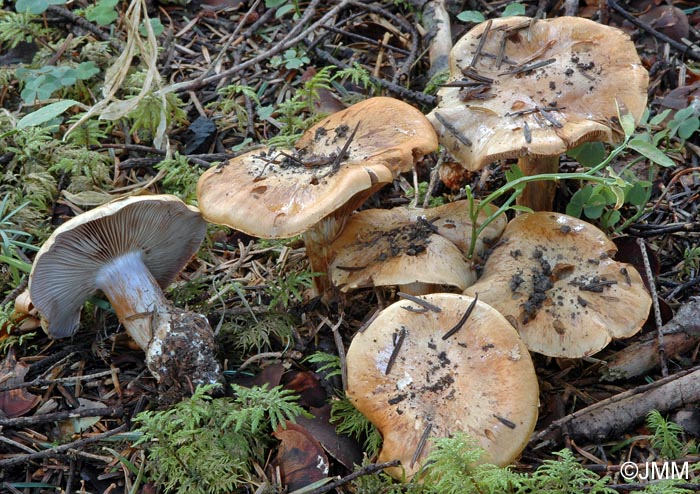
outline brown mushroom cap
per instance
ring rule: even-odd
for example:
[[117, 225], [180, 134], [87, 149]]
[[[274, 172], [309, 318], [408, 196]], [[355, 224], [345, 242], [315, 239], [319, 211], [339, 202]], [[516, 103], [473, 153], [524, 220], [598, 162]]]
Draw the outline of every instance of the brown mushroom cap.
[[518, 216], [509, 223], [498, 245], [492, 252], [485, 265], [482, 277], [464, 292], [469, 295], [478, 294], [479, 298], [499, 311], [514, 325], [530, 350], [550, 356], [576, 358], [593, 354], [605, 347], [612, 339], [630, 337], [640, 330], [648, 316], [651, 302], [640, 275], [633, 266], [615, 261], [610, 257], [618, 250], [602, 231], [579, 219], [557, 213], [541, 212]]
[[[468, 201], [457, 201], [444, 205], [427, 209], [396, 208], [388, 210], [374, 209], [366, 210], [353, 214], [348, 220], [342, 232], [329, 246], [330, 256], [333, 260], [330, 265], [331, 280], [343, 291], [368, 286], [405, 285], [416, 283], [456, 287], [463, 290], [477, 279], [472, 264], [465, 259], [471, 240], [471, 224]], [[506, 225], [505, 215], [501, 215], [487, 227], [477, 240], [475, 252], [478, 257], [483, 251], [485, 242], [487, 246], [499, 237]], [[479, 220], [483, 221], [488, 213], [482, 212]]]
[[417, 303], [405, 300], [399, 301], [384, 309], [366, 329], [354, 337], [347, 354], [348, 386], [347, 395], [352, 402], [379, 430], [383, 437], [383, 445], [378, 461], [401, 460], [401, 466], [386, 470], [394, 477], [401, 478], [404, 470], [409, 477], [417, 472], [430, 449], [430, 440], [412, 461], [426, 429], [430, 424], [429, 437], [447, 436], [458, 430], [468, 433], [485, 451], [484, 462], [503, 466], [513, 461], [524, 448], [535, 425], [538, 408], [538, 383], [528, 351], [512, 327], [496, 310], [478, 300], [463, 327], [447, 339], [443, 339], [444, 334], [458, 324], [474, 299], [458, 294], [431, 294], [420, 298], [441, 308], [441, 312], [425, 311]]
[[47, 331], [54, 338], [69, 337], [77, 331], [82, 304], [99, 289], [97, 279], [101, 270], [111, 261], [131, 252], [137, 253], [161, 288], [169, 285], [199, 247], [204, 237], [206, 225], [196, 208], [188, 206], [172, 194], [171, 195], [134, 196], [106, 204], [72, 218], [57, 228], [36, 255], [29, 280], [29, 291], [32, 303], [48, 323]]
[[[525, 17], [508, 17], [493, 20], [472, 72], [494, 81], [480, 89], [470, 88], [444, 87], [438, 91], [440, 103], [428, 116], [438, 132], [440, 141], [468, 170], [477, 170], [496, 160], [525, 156], [546, 156], [559, 155], [586, 141], [614, 141], [616, 136], [612, 123], [617, 117], [617, 106], [633, 115], [637, 121], [646, 107], [648, 76], [629, 37], [620, 30], [582, 18], [570, 17], [536, 20]], [[450, 57], [450, 81], [476, 82], [467, 75], [488, 23], [482, 23], [471, 30], [454, 45]], [[515, 71], [549, 59], [554, 61], [534, 70]], [[497, 59], [503, 42], [505, 47], [503, 61], [499, 67]]]
[[[308, 130], [298, 142], [295, 150], [257, 150], [233, 159], [221, 166], [207, 170], [200, 178], [197, 189], [199, 204], [205, 218], [212, 222], [225, 225], [261, 238], [286, 238], [302, 233], [341, 207], [352, 210], [380, 187], [392, 181], [398, 173], [409, 170], [418, 159], [437, 148], [437, 138], [431, 125], [420, 111], [407, 104], [393, 98], [379, 97], [369, 99], [329, 116]], [[352, 140], [343, 159], [335, 160], [351, 136]]]

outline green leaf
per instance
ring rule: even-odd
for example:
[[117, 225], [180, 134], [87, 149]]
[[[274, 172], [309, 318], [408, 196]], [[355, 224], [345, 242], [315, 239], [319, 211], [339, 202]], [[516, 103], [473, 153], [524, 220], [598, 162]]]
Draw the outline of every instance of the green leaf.
[[91, 21], [96, 23], [101, 26], [106, 26], [111, 25], [114, 21], [118, 19], [118, 14], [115, 8], [119, 0], [99, 0], [93, 8], [86, 11], [86, 18]]
[[671, 167], [675, 166], [675, 162], [672, 160], [661, 151], [650, 143], [638, 138], [634, 138], [629, 141], [628, 146], [651, 161], [663, 167]]
[[15, 10], [19, 13], [28, 13], [36, 15], [44, 13], [50, 5], [62, 5], [66, 3], [66, 0], [17, 0], [15, 4]]
[[576, 217], [580, 217], [583, 211], [583, 207], [589, 199], [594, 189], [590, 186], [585, 186], [578, 190], [572, 197], [569, 203], [566, 208], [566, 214], [570, 216]]
[[481, 12], [472, 10], [462, 12], [457, 15], [457, 19], [462, 22], [480, 23], [485, 21], [485, 16]]
[[23, 117], [17, 124], [18, 128], [23, 129], [28, 127], [37, 126], [47, 122], [61, 115], [69, 108], [75, 105], [81, 105], [78, 101], [69, 99], [55, 102], [45, 106]]
[[601, 142], [586, 142], [568, 151], [567, 154], [578, 161], [583, 167], [591, 168], [601, 163], [606, 158], [606, 152], [604, 144]]
[[621, 214], [619, 210], [611, 210], [605, 212], [601, 217], [601, 222], [605, 228], [611, 228], [615, 226], [621, 219]]
[[[149, 20], [153, 31], [155, 36], [159, 36], [164, 31], [164, 27], [161, 22], [159, 18], [151, 18]], [[142, 36], [147, 37], [147, 31], [144, 23], [143, 22], [139, 28], [139, 32]]]
[[268, 8], [275, 8], [285, 4], [288, 0], [265, 0], [265, 6]]
[[100, 70], [93, 61], [89, 61], [87, 62], [82, 62], [74, 69], [76, 77], [81, 80], [86, 80], [99, 73]]
[[501, 15], [502, 17], [517, 16], [521, 16], [525, 15], [526, 11], [524, 5], [517, 3], [512, 3], [507, 5]]
[[275, 18], [279, 19], [288, 13], [294, 11], [294, 5], [290, 4], [286, 4], [288, 5], [283, 5], [278, 8], [275, 13]]
[[640, 207], [645, 205], [647, 201], [648, 193], [648, 188], [641, 183], [636, 181], [632, 187], [627, 190], [625, 200], [630, 204], [637, 207]]
[[593, 194], [588, 200], [585, 205], [583, 209], [584, 213], [588, 219], [595, 219], [599, 218], [602, 214], [603, 210], [607, 203], [607, 199], [600, 194]]
[[651, 119], [649, 123], [651, 124], [649, 125], [655, 126], [659, 125], [667, 118], [671, 111], [671, 109], [667, 109], [662, 112], [663, 113], [658, 114]]
[[700, 119], [697, 117], [689, 118], [682, 122], [678, 129], [678, 135], [681, 139], [686, 140], [690, 138], [700, 127]]
[[0, 255], [0, 263], [6, 264], [23, 272], [27, 273], [31, 272], [32, 265], [24, 261], [11, 257], [3, 255]]
[[[623, 129], [625, 136], [629, 138], [634, 132], [636, 126], [634, 121], [634, 117], [631, 114], [627, 113], [620, 116], [620, 124]], [[618, 116], [619, 114], [619, 107], [618, 109]]]

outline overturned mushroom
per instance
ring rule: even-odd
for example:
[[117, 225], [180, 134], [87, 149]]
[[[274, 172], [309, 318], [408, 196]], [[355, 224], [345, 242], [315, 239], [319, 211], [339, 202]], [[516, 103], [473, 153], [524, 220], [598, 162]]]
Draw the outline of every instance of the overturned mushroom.
[[329, 116], [308, 130], [292, 150], [267, 149], [250, 152], [204, 173], [199, 180], [197, 193], [203, 216], [209, 221], [227, 226], [260, 238], [288, 238], [298, 234], [303, 235], [312, 270], [325, 275], [316, 278], [318, 290], [327, 290], [328, 245], [342, 228], [346, 217], [372, 194], [394, 179], [399, 173], [410, 170], [416, 161], [437, 148], [437, 138], [431, 125], [420, 111], [407, 104], [393, 98], [379, 97], [369, 99]]
[[[438, 132], [440, 141], [468, 170], [477, 170], [496, 160], [518, 158], [518, 164], [525, 175], [557, 172], [560, 155], [584, 142], [591, 141], [613, 142], [618, 138], [617, 111], [628, 112], [638, 121], [646, 107], [648, 76], [629, 37], [621, 31], [583, 18], [567, 17], [539, 20], [522, 17], [508, 17], [488, 21], [475, 27], [456, 43], [450, 54], [450, 79], [439, 92], [439, 104], [428, 116]], [[551, 210], [555, 188], [551, 180], [528, 184], [518, 202], [535, 210]]]
[[464, 293], [478, 297], [502, 313], [516, 328], [530, 350], [550, 356], [576, 358], [590, 355], [602, 349], [614, 338], [630, 337], [640, 330], [647, 318], [651, 304], [651, 299], [639, 274], [633, 266], [615, 261], [612, 257], [617, 249], [602, 231], [584, 221], [558, 213], [539, 212], [519, 216], [509, 223], [498, 245], [492, 252], [485, 265], [482, 277]]
[[[394, 208], [389, 210], [371, 209], [355, 213], [349, 218], [343, 231], [329, 247], [331, 261], [330, 268], [332, 282], [342, 291], [371, 286], [399, 285], [402, 291], [418, 294], [439, 291], [442, 286], [455, 287], [461, 291], [476, 281], [476, 274], [471, 262], [465, 258], [470, 246], [471, 226], [468, 201], [458, 201], [444, 205], [427, 209]], [[484, 244], [490, 245], [501, 235], [506, 223], [505, 215], [501, 215], [487, 227], [477, 240], [475, 252], [477, 256], [483, 254]], [[483, 211], [479, 219], [481, 223], [490, 212]]]
[[123, 326], [138, 346], [146, 352], [146, 364], [161, 385], [170, 388], [175, 385], [189, 389], [190, 385], [217, 382], [220, 378], [221, 367], [215, 357], [215, 343], [213, 333], [206, 317], [173, 307], [165, 298], [162, 289], [169, 285], [197, 250], [205, 234], [206, 224], [196, 209], [186, 205], [176, 197], [167, 195], [133, 197], [109, 203], [70, 219], [59, 227], [44, 244], [36, 256], [29, 279], [29, 291], [32, 302], [44, 319], [43, 323], [48, 334], [55, 338], [65, 338], [74, 335], [79, 325], [81, 308], [86, 299], [100, 290], [105, 294]]
[[493, 308], [468, 296], [453, 294], [433, 294], [420, 297], [426, 306], [414, 301], [402, 300], [384, 309], [365, 330], [354, 337], [347, 354], [348, 389], [347, 397], [379, 429], [384, 439], [378, 462], [400, 459], [401, 466], [389, 469], [388, 473], [400, 479], [404, 471], [409, 478], [417, 472], [430, 449], [429, 437], [447, 436], [456, 431], [463, 431], [475, 439], [485, 452], [482, 461], [503, 466], [513, 461], [524, 448], [535, 426], [538, 408], [538, 383], [528, 350], [510, 324]]

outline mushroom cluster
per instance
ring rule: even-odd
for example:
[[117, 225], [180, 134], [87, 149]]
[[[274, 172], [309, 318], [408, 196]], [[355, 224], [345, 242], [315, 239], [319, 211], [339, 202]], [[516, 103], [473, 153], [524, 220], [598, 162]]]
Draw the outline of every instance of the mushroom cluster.
[[482, 461], [502, 466], [509, 464], [521, 453], [534, 429], [538, 413], [538, 383], [529, 353], [517, 333], [504, 317], [488, 305], [471, 297], [457, 294], [431, 294], [412, 300], [401, 300], [384, 309], [365, 330], [355, 336], [347, 352], [347, 397], [382, 432], [383, 444], [378, 461], [400, 460], [402, 465], [386, 470], [396, 478], [411, 477], [419, 470], [431, 448], [430, 437], [444, 437], [461, 430], [474, 438], [485, 452]]
[[180, 388], [189, 389], [192, 385], [216, 382], [221, 379], [221, 369], [215, 354], [215, 341], [211, 327], [204, 316], [176, 308], [167, 301], [162, 290], [169, 285], [197, 250], [205, 234], [206, 224], [196, 209], [169, 195], [132, 196], [106, 204], [72, 218], [56, 229], [36, 255], [29, 280], [29, 293], [32, 302], [43, 318], [42, 326], [53, 339], [73, 336], [78, 329], [82, 305], [89, 297], [100, 291], [107, 297], [119, 320], [136, 344], [146, 352], [146, 365], [164, 389]]
[[630, 337], [639, 331], [648, 317], [651, 301], [640, 275], [633, 266], [615, 261], [612, 257], [618, 248], [604, 233], [589, 223], [563, 214], [548, 212], [540, 212], [520, 215], [511, 221], [485, 264], [483, 275], [476, 283], [465, 290], [465, 294], [475, 296], [492, 306], [505, 316], [518, 331], [530, 350], [550, 356], [576, 358], [590, 355], [602, 349], [614, 338]]
[[204, 172], [198, 181], [197, 194], [203, 216], [208, 221], [227, 226], [259, 238], [288, 238], [302, 233], [312, 271], [323, 274], [315, 279], [320, 294], [328, 290], [328, 246], [343, 228], [347, 217], [375, 192], [395, 179], [399, 173], [410, 170], [416, 161], [437, 148], [437, 138], [431, 124], [420, 111], [408, 104], [392, 98], [377, 97], [368, 99], [329, 116], [305, 132], [294, 149], [265, 149], [250, 152]]
[[[450, 74], [448, 82], [438, 92], [439, 104], [428, 116], [437, 131], [440, 142], [468, 170], [477, 170], [497, 160], [518, 158], [518, 165], [525, 175], [557, 172], [560, 154], [587, 141], [614, 141], [618, 138], [617, 111], [630, 113], [637, 122], [646, 108], [648, 73], [642, 65], [633, 43], [624, 32], [583, 18], [567, 17], [539, 20], [523, 17], [508, 17], [484, 22], [471, 30], [455, 44], [450, 54]], [[555, 189], [552, 181], [538, 181], [528, 185], [519, 199], [520, 204], [536, 210], [551, 210]]]

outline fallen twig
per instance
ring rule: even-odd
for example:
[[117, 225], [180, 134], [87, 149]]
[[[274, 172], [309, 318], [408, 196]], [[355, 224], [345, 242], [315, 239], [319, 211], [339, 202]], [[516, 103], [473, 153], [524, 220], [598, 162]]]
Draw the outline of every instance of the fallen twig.
[[694, 60], [700, 61], [700, 54], [682, 43], [676, 41], [655, 29], [651, 26], [628, 12], [619, 5], [616, 0], [607, 0], [608, 6], [634, 25], [647, 32], [663, 42], [668, 43], [671, 47], [685, 56]]
[[15, 456], [11, 458], [0, 460], [0, 468], [7, 468], [24, 463], [52, 456], [58, 454], [63, 453], [75, 448], [79, 448], [87, 444], [97, 442], [125, 431], [127, 428], [127, 424], [123, 424], [115, 428], [103, 433], [87, 437], [61, 445], [50, 448], [39, 452], [28, 454]]
[[700, 400], [700, 367], [695, 367], [646, 385], [640, 386], [598, 402], [575, 412], [553, 422], [545, 429], [533, 435], [529, 443], [535, 445], [542, 445], [560, 441], [562, 436], [589, 441], [600, 441], [614, 434], [619, 434], [642, 421], [650, 410], [657, 410], [663, 413], [690, 403]]
[[[606, 359], [607, 364], [603, 367], [603, 379], [607, 380], [626, 379], [644, 374], [660, 365], [659, 340], [652, 334], [647, 339], [628, 346]], [[665, 356], [673, 357], [694, 347], [700, 340], [700, 297], [693, 297], [679, 309], [673, 318], [658, 330], [664, 335]]]

